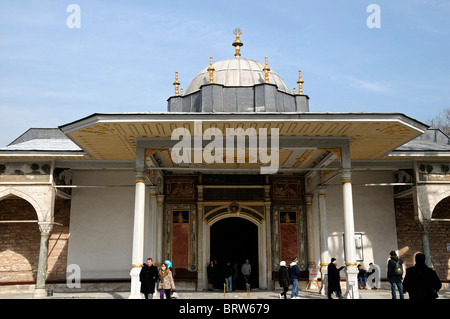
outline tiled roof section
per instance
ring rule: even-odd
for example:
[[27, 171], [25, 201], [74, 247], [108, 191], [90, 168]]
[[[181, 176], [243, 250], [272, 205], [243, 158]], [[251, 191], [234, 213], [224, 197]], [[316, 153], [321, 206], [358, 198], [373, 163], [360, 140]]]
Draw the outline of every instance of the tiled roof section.
[[84, 151], [73, 142], [58, 128], [31, 128], [7, 146], [0, 148], [0, 151], [79, 151]]
[[399, 147], [392, 152], [398, 151], [405, 152], [412, 151], [410, 152], [419, 151], [433, 152], [431, 151], [443, 152], [447, 151], [450, 152], [450, 138], [439, 129], [428, 129], [425, 133]]

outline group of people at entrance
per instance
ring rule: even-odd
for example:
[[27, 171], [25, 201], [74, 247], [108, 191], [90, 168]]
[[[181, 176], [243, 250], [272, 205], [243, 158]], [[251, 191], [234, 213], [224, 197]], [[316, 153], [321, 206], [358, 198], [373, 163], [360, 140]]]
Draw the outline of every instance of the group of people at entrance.
[[219, 264], [217, 260], [211, 260], [207, 268], [208, 286], [209, 290], [219, 289], [223, 289], [223, 285], [225, 284], [225, 288], [228, 293], [237, 289], [245, 289], [250, 283], [250, 277], [252, 273], [251, 265], [249, 259], [246, 259], [244, 263], [240, 267], [236, 261], [232, 266], [230, 261], [228, 261], [223, 265]]
[[[442, 286], [441, 282], [435, 271], [426, 265], [425, 260], [425, 255], [421, 253], [415, 254], [415, 265], [406, 269], [406, 274], [403, 279], [403, 264], [394, 251], [391, 251], [389, 260], [387, 266], [387, 276], [391, 289], [392, 299], [397, 299], [396, 290], [398, 290], [400, 299], [404, 299], [404, 293], [408, 293], [410, 299], [433, 299], [438, 298], [438, 292]], [[298, 292], [298, 279], [300, 279], [300, 272], [298, 266], [298, 259], [294, 258], [288, 269], [285, 261], [280, 261], [279, 276], [279, 283], [283, 290], [279, 297], [281, 299], [287, 299], [287, 293], [291, 283], [292, 287], [291, 299], [299, 299]], [[340, 272], [346, 266], [337, 267], [337, 261], [333, 257], [327, 268], [327, 281], [328, 285], [327, 296], [331, 300], [334, 293], [339, 299], [343, 299], [340, 282]], [[358, 279], [360, 283], [360, 289], [365, 289], [366, 285], [366, 278], [375, 272], [375, 268], [370, 273], [362, 269], [361, 265], [358, 265]]]
[[141, 287], [140, 292], [144, 294], [145, 299], [153, 299], [153, 295], [155, 292], [155, 287], [157, 286], [160, 293], [160, 299], [171, 299], [176, 290], [172, 265], [170, 261], [168, 260], [161, 264], [159, 271], [157, 266], [153, 264], [152, 258], [147, 258], [147, 263], [143, 265], [143, 266], [140, 272], [140, 276]]
[[[279, 283], [283, 290], [279, 297], [281, 299], [287, 299], [287, 293], [289, 289], [290, 284], [292, 283], [291, 299], [300, 299], [299, 294], [298, 281], [301, 276], [300, 270], [298, 266], [298, 259], [299, 258], [295, 257], [292, 262], [289, 266], [289, 268], [286, 267], [286, 261], [280, 261], [279, 276]], [[332, 257], [331, 262], [328, 266], [328, 298], [331, 299], [331, 294], [335, 293], [340, 299], [343, 298], [340, 286], [340, 277], [339, 273], [344, 267], [337, 268], [336, 259]]]

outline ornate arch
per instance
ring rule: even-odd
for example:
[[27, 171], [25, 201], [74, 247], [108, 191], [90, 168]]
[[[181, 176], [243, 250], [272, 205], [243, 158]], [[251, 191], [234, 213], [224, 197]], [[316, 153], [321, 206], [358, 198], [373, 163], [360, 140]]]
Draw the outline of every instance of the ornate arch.
[[[450, 195], [448, 194], [447, 193], [448, 196], [443, 198], [435, 204], [431, 213], [431, 218], [444, 219], [449, 219], [450, 217], [449, 211], [450, 209]], [[443, 216], [440, 216], [439, 213], [444, 214]], [[445, 206], [449, 208], [444, 208], [441, 206]], [[438, 214], [438, 216], [435, 215]]]
[[2, 191], [0, 191], [0, 201], [10, 197], [11, 196], [15, 196], [22, 199], [26, 201], [33, 206], [34, 209], [38, 219], [39, 219], [41, 211], [41, 207], [39, 205], [32, 197], [25, 193], [16, 189], [12, 188], [9, 188]]
[[243, 207], [238, 206], [238, 209], [234, 211], [230, 210], [230, 207], [234, 204], [227, 206], [222, 206], [214, 209], [204, 216], [204, 222], [209, 225], [211, 225], [220, 220], [225, 218], [232, 217], [239, 217], [244, 218], [252, 222], [258, 226], [260, 226], [264, 220], [264, 216], [259, 212], [252, 208], [245, 206], [241, 206]]

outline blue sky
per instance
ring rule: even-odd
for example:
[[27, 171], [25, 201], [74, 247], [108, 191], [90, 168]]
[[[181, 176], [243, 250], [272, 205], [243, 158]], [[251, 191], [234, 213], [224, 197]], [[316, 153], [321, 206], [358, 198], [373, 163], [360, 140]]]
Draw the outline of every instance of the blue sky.
[[[94, 113], [166, 111], [167, 99], [174, 94], [174, 73], [178, 70], [181, 86], [186, 90], [193, 77], [208, 64], [210, 55], [216, 61], [233, 57], [233, 28], [240, 27], [244, 32], [241, 37], [244, 44], [241, 53], [243, 57], [263, 62], [266, 55], [269, 60], [269, 66], [280, 75], [291, 89], [296, 86], [298, 68], [302, 70], [305, 94], [310, 96], [310, 110], [314, 112], [389, 112], [402, 113], [425, 123], [450, 104], [450, 1], [416, 0], [378, 1], [351, 0], [297, 1], [126, 1], [0, 0], [0, 147], [8, 144], [31, 127], [58, 127]], [[81, 28], [68, 29], [66, 21], [70, 14], [65, 9], [72, 3], [79, 5], [81, 12]], [[381, 28], [368, 29], [366, 21], [370, 14], [366, 9], [371, 3], [379, 5], [381, 12]]]

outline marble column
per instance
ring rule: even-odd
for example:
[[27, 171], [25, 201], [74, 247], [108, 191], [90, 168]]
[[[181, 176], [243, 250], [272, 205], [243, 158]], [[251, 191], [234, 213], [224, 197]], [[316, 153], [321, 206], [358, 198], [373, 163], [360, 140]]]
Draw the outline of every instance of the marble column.
[[432, 267], [431, 255], [429, 242], [429, 238], [428, 234], [430, 226], [431, 221], [429, 220], [421, 220], [420, 223], [420, 229], [421, 233], [422, 243], [423, 254], [424, 254], [426, 258], [426, 262], [427, 266]]
[[327, 267], [330, 261], [328, 249], [328, 234], [327, 223], [326, 200], [326, 196], [325, 192], [327, 188], [323, 186], [319, 186], [318, 191], [319, 214], [320, 242], [320, 260], [321, 282], [320, 292], [322, 295], [326, 295], [328, 288], [328, 282]]
[[358, 272], [356, 260], [355, 234], [352, 193], [351, 170], [349, 169], [343, 169], [342, 174], [343, 203], [344, 223], [344, 248], [345, 254], [344, 256], [345, 260], [346, 286], [347, 290], [345, 296], [350, 299], [359, 299], [358, 280], [357, 276]]
[[313, 195], [311, 194], [306, 194], [305, 197], [306, 211], [307, 233], [307, 239], [308, 247], [307, 245], [308, 259], [308, 273], [312, 273], [310, 272], [315, 268], [316, 264], [314, 258], [314, 237], [313, 228], [312, 203]]
[[145, 170], [141, 169], [136, 169], [136, 181], [135, 198], [134, 221], [133, 241], [132, 252], [132, 268], [130, 273], [131, 279], [131, 291], [129, 299], [142, 299], [142, 296], [140, 292], [140, 286], [139, 275], [140, 271], [143, 266], [144, 238], [145, 205], [146, 201], [145, 178]]
[[50, 234], [54, 223], [48, 222], [37, 222], [41, 233], [40, 248], [38, 266], [36, 283], [35, 288], [33, 295], [33, 298], [42, 298], [46, 297], [46, 277], [47, 273], [48, 253], [48, 246]]

